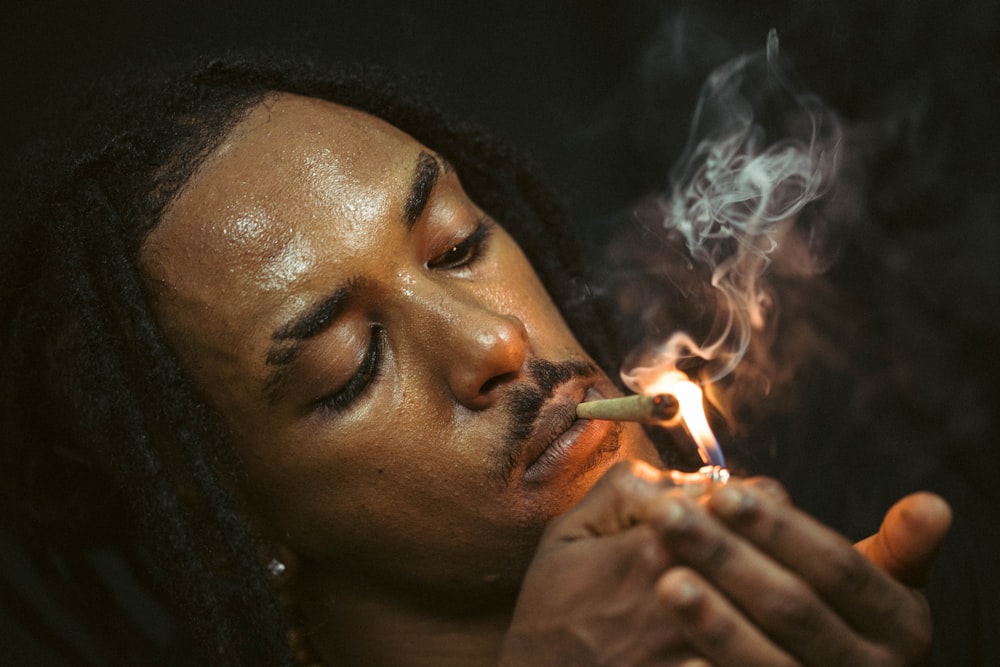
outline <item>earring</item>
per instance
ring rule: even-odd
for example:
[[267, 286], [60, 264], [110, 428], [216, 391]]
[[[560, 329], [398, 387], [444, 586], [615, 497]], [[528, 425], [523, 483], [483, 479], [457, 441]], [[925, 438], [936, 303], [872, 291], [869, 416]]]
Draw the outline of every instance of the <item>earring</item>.
[[272, 558], [266, 566], [269, 573], [273, 578], [278, 578], [286, 572], [287, 568], [285, 564], [276, 558]]
[[[322, 667], [322, 663], [315, 657], [315, 653], [310, 645], [306, 632], [302, 629], [302, 620], [290, 594], [286, 588], [290, 583], [289, 568], [284, 561], [272, 557], [266, 564], [266, 568], [278, 595], [279, 601], [290, 623], [286, 639], [293, 656], [296, 665], [302, 667]], [[292, 564], [296, 563], [293, 557]]]

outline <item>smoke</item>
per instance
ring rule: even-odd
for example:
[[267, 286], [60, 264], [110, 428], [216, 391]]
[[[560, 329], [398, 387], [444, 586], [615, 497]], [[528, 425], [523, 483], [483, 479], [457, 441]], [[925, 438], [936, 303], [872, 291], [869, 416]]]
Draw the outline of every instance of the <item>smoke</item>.
[[677, 367], [697, 376], [702, 384], [711, 384], [729, 375], [744, 357], [755, 333], [764, 334], [776, 304], [764, 275], [778, 261], [786, 271], [805, 275], [822, 270], [827, 260], [827, 220], [811, 207], [831, 186], [836, 172], [842, 132], [836, 118], [820, 101], [797, 84], [780, 57], [777, 34], [770, 31], [765, 50], [734, 59], [711, 73], [701, 91], [685, 152], [669, 173], [669, 192], [644, 202], [636, 212], [642, 234], [617, 246], [618, 261], [627, 266], [632, 278], [618, 293], [619, 306], [638, 315], [645, 340], [630, 356], [621, 377], [632, 390], [641, 391], [654, 377]]

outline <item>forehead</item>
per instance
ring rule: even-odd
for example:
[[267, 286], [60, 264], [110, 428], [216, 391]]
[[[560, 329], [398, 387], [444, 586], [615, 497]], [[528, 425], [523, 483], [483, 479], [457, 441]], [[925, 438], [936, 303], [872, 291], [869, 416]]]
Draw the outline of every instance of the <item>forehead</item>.
[[[211, 224], [231, 226], [236, 241], [241, 231], [259, 230], [260, 214], [269, 209], [294, 207], [296, 214], [311, 214], [321, 207], [325, 215], [352, 219], [365, 212], [358, 207], [383, 204], [381, 195], [387, 179], [400, 172], [412, 169], [414, 155], [421, 148], [412, 138], [382, 120], [362, 112], [325, 101], [289, 95], [277, 95], [253, 109], [203, 164], [165, 215], [163, 221], [173, 223], [177, 217], [197, 222], [197, 210], [213, 209]], [[198, 207], [184, 206], [196, 199]]]
[[[420, 153], [427, 150], [410, 136], [376, 117], [329, 102], [289, 95], [276, 95], [253, 109], [206, 160], [173, 201], [145, 243], [142, 259], [163, 326], [183, 335], [194, 333], [203, 341], [248, 336], [248, 318], [262, 318], [256, 325], [273, 325], [330, 286], [332, 266], [383, 251], [378, 240], [396, 227]], [[214, 315], [210, 326], [203, 321], [206, 311]]]
[[[170, 276], [170, 267], [157, 260], [165, 254], [181, 254], [191, 260], [211, 258], [212, 267], [238, 261], [244, 270], [252, 268], [246, 260], [257, 259], [258, 283], [263, 286], [290, 277], [309, 242], [303, 235], [308, 230], [321, 230], [335, 220], [341, 245], [370, 236], [375, 224], [385, 219], [423, 147], [409, 136], [378, 118], [330, 102], [290, 95], [276, 95], [253, 109], [205, 161], [168, 208], [145, 244], [144, 261], [152, 276], [173, 284], [182, 276]], [[182, 270], [192, 271], [190, 262]]]

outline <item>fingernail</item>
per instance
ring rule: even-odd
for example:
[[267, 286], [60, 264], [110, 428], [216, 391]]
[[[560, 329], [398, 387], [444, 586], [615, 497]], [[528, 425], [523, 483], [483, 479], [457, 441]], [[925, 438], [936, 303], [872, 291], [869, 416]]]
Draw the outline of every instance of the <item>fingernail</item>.
[[774, 480], [764, 478], [755, 482], [755, 488], [759, 489], [772, 498], [784, 502], [788, 500], [788, 496], [787, 492], [781, 484]]
[[679, 607], [689, 607], [696, 603], [701, 597], [701, 590], [699, 586], [689, 581], [682, 581], [672, 592], [671, 597], [674, 604]]
[[666, 500], [661, 511], [661, 515], [664, 527], [669, 528], [675, 528], [679, 526], [685, 521], [686, 511], [680, 503], [672, 500]]

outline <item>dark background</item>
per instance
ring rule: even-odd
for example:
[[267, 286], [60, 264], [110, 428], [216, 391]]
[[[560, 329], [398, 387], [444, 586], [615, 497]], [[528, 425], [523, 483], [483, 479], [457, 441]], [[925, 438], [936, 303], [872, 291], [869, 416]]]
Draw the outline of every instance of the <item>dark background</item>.
[[[828, 278], [851, 305], [852, 337], [839, 342], [855, 364], [798, 375], [796, 408], [740, 440], [748, 470], [778, 475], [801, 505], [854, 538], [870, 533], [892, 499], [920, 487], [944, 493], [956, 510], [956, 525], [928, 590], [937, 618], [936, 665], [1000, 665], [1000, 602], [996, 415], [1000, 410], [1000, 240], [997, 105], [1000, 100], [1000, 10], [997, 2], [648, 2], [357, 2], [57, 2], [41, 0], [6, 8], [2, 17], [3, 122], [0, 126], [0, 149], [10, 166], [19, 145], [39, 129], [39, 117], [71, 87], [130, 60], [162, 56], [180, 48], [278, 46], [345, 60], [365, 60], [424, 73], [448, 109], [473, 117], [532, 153], [566, 192], [573, 212], [597, 236], [640, 196], [664, 187], [670, 163], [681, 151], [700, 84], [710, 69], [736, 54], [759, 49], [772, 26], [803, 80], [841, 114], [848, 126], [871, 134], [879, 148], [865, 166], [861, 224], [845, 242], [842, 260]], [[49, 664], [4, 615], [0, 663]], [[9, 573], [19, 571], [15, 552], [1, 562]], [[152, 627], [159, 623], [156, 610], [141, 612]]]

